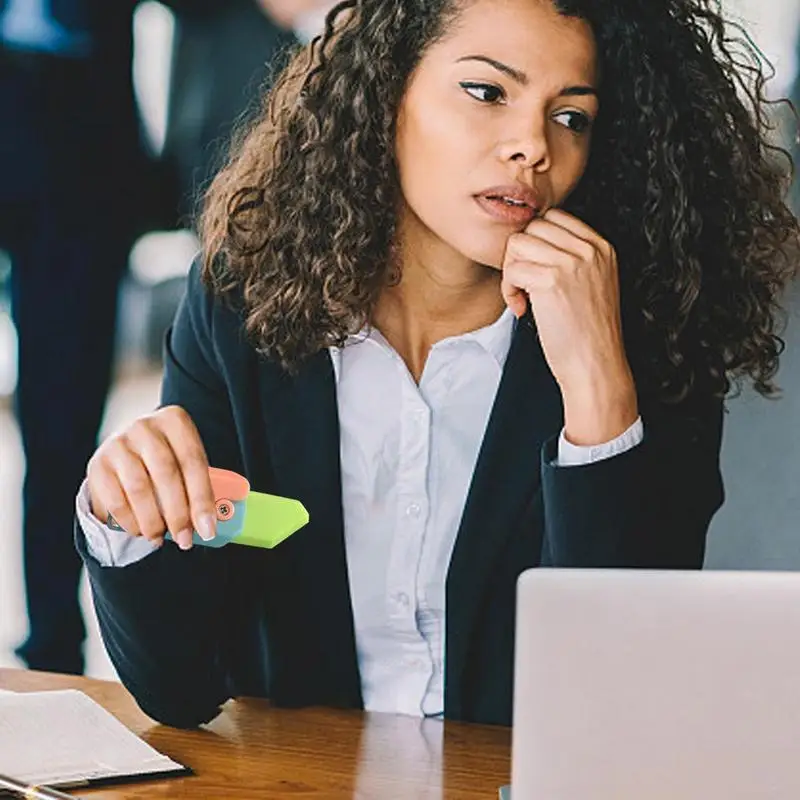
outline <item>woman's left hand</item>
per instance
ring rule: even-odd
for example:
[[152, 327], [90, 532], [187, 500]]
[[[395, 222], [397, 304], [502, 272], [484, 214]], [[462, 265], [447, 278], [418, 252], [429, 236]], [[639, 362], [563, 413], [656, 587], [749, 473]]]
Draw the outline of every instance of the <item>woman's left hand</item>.
[[529, 298], [542, 347], [550, 368], [561, 389], [565, 416], [565, 435], [572, 444], [589, 446], [611, 441], [630, 427], [638, 417], [636, 389], [623, 343], [617, 258], [613, 247], [586, 224], [561, 209], [552, 209], [530, 223], [524, 232], [512, 235], [508, 240], [503, 267], [502, 292], [506, 303], [519, 318], [525, 313]]

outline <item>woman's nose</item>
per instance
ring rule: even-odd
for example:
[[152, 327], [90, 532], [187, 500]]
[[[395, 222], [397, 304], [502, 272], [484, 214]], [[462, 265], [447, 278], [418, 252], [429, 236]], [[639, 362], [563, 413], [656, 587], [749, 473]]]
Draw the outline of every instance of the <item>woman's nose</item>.
[[513, 162], [526, 169], [531, 169], [536, 172], [544, 172], [550, 169], [551, 163], [551, 158], [549, 145], [544, 127], [540, 125], [534, 125], [528, 120], [524, 126], [520, 126], [520, 130], [513, 135], [508, 137], [501, 145], [501, 156], [503, 160]]

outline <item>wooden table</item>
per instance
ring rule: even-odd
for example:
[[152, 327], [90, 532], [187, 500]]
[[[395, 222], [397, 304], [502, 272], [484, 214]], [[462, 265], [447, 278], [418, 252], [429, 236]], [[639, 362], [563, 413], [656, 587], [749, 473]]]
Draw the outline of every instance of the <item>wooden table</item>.
[[317, 709], [289, 710], [272, 708], [267, 701], [252, 699], [230, 700], [219, 717], [199, 730], [186, 731], [159, 725], [143, 714], [121, 683], [19, 670], [0, 669], [0, 688], [21, 691], [78, 688], [94, 699], [153, 747], [196, 771], [194, 776], [81, 791], [79, 795], [97, 799], [176, 798], [190, 797], [205, 800], [225, 800], [235, 798], [288, 800], [358, 798], [362, 800], [470, 800], [480, 798], [496, 800], [499, 786], [510, 782], [510, 733], [509, 729], [418, 719], [393, 715]]

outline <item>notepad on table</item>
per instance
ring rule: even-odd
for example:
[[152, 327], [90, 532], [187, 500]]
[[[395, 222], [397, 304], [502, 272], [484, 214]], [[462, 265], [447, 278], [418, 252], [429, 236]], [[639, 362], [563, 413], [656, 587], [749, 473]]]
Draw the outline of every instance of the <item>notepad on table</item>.
[[6, 774], [22, 782], [60, 787], [191, 774], [191, 770], [161, 754], [139, 738], [101, 706], [82, 692], [75, 690], [61, 690], [26, 693], [0, 692], [0, 774]]

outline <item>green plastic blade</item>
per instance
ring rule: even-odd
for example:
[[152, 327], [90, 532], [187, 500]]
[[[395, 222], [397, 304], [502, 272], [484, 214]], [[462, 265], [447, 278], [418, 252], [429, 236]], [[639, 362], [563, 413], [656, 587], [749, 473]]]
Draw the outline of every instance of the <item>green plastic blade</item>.
[[309, 522], [309, 515], [306, 509], [298, 500], [251, 491], [245, 500], [245, 518], [241, 534], [231, 541], [231, 543], [272, 549]]

